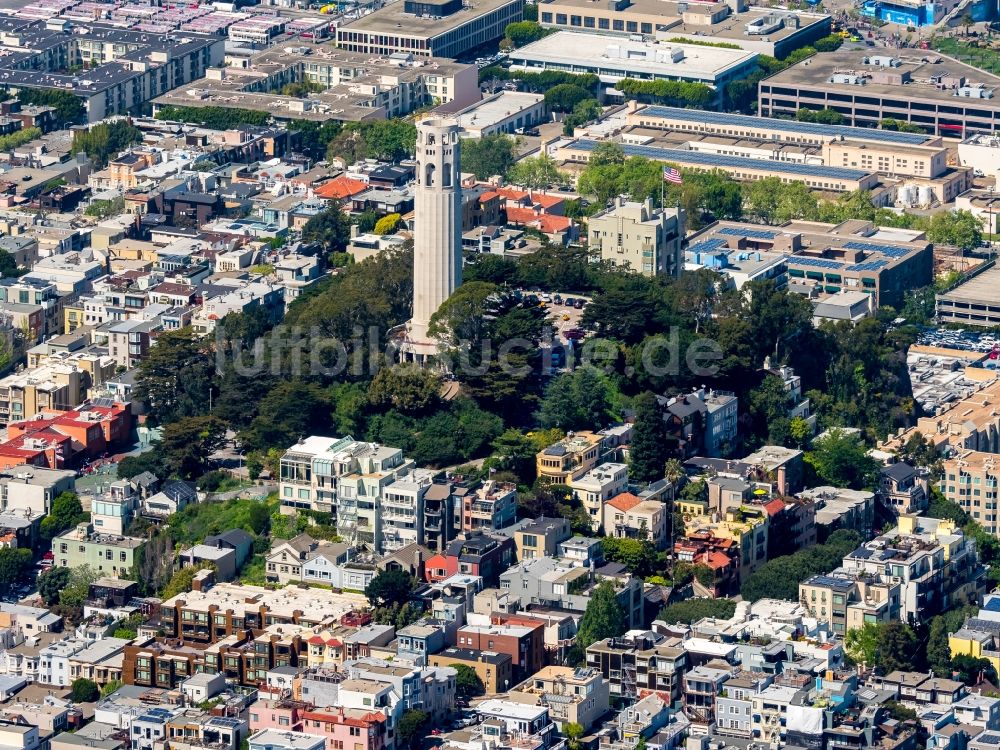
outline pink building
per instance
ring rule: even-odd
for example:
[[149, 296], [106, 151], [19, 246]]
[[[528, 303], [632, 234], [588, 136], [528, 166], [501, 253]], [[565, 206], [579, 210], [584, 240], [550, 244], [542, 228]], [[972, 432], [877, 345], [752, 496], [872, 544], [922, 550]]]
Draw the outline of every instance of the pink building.
[[259, 698], [249, 709], [249, 725], [252, 733], [264, 729], [274, 729], [300, 732], [326, 738], [326, 750], [384, 750], [387, 724], [385, 715], [380, 712], [369, 712], [358, 709], [332, 707], [319, 709], [306, 702], [287, 699], [269, 699]]

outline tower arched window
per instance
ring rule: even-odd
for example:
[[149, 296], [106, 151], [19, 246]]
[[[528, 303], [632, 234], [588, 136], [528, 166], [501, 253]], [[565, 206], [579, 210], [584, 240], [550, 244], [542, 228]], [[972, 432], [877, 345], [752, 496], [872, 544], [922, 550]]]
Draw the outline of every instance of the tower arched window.
[[445, 163], [443, 167], [442, 183], [443, 187], [451, 187], [452, 183], [452, 168], [450, 163]]
[[424, 182], [425, 186], [430, 187], [435, 184], [434, 178], [435, 172], [435, 164], [427, 164], [425, 170], [425, 175]]

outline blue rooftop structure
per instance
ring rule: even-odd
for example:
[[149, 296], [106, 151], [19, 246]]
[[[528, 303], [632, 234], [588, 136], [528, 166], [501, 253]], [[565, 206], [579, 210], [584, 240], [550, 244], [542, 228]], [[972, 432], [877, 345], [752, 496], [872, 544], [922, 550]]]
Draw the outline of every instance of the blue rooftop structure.
[[699, 123], [731, 127], [763, 128], [824, 137], [832, 140], [836, 138], [855, 138], [904, 145], [920, 145], [932, 137], [926, 134], [909, 133], [869, 128], [803, 122], [792, 120], [733, 114], [662, 106], [648, 106], [640, 112], [655, 117], [665, 117]]

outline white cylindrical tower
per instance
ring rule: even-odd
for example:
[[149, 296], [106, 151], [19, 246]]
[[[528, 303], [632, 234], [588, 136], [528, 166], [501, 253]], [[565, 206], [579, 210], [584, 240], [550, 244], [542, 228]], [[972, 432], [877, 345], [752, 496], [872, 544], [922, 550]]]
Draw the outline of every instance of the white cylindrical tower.
[[409, 326], [408, 337], [410, 344], [420, 349], [427, 347], [426, 353], [433, 353], [437, 347], [427, 334], [430, 318], [461, 282], [462, 255], [461, 250], [461, 207], [459, 126], [456, 121], [445, 118], [428, 118], [418, 122], [416, 147], [417, 179], [415, 206], [413, 295], [413, 316]]

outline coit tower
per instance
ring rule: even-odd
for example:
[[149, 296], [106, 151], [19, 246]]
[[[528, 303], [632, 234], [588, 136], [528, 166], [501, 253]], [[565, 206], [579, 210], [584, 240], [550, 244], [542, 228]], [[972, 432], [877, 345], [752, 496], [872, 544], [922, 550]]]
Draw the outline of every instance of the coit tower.
[[413, 295], [413, 316], [408, 326], [407, 339], [408, 347], [416, 360], [437, 353], [437, 344], [428, 335], [427, 328], [431, 317], [461, 283], [461, 206], [459, 125], [455, 120], [444, 118], [427, 118], [418, 122], [416, 147], [417, 175], [415, 206]]

